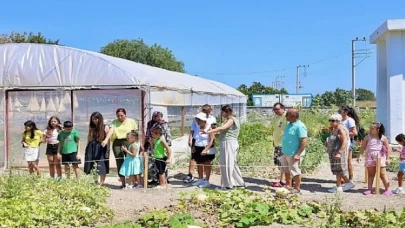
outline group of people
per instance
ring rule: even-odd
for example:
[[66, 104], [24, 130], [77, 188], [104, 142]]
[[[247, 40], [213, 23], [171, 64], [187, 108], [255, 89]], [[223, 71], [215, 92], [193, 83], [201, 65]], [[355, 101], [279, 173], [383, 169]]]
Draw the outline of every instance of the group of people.
[[[117, 119], [113, 120], [110, 126], [105, 125], [103, 115], [98, 112], [91, 113], [87, 138], [87, 143], [84, 155], [84, 173], [89, 174], [95, 170], [99, 176], [99, 185], [104, 186], [106, 176], [109, 172], [109, 166], [110, 144], [113, 151], [121, 184], [121, 189], [128, 188], [137, 188], [142, 187], [141, 182], [141, 177], [144, 165], [143, 160], [144, 154], [148, 149], [155, 159], [155, 165], [159, 171], [159, 186], [163, 187], [167, 185], [165, 176], [166, 168], [166, 164], [170, 163], [171, 148], [166, 140], [170, 134], [166, 122], [162, 120], [163, 115], [159, 112], [154, 112], [154, 118], [148, 124], [147, 142], [142, 146], [138, 131], [138, 127], [135, 120], [127, 117], [125, 109], [119, 108], [116, 112]], [[72, 167], [76, 177], [80, 177], [80, 170], [78, 165], [81, 163], [81, 154], [79, 150], [81, 141], [78, 131], [74, 129], [72, 121], [66, 121], [62, 124], [60, 120], [57, 116], [52, 116], [49, 120], [46, 128], [43, 132], [39, 130], [34, 121], [28, 121], [23, 124], [25, 128], [23, 133], [21, 142], [24, 150], [24, 158], [27, 162], [30, 173], [36, 173], [40, 176], [40, 171], [38, 165], [40, 158], [40, 153], [39, 148], [42, 143], [46, 143], [46, 153], [49, 166], [49, 172], [51, 177], [61, 180], [62, 176], [62, 165], [64, 165], [66, 176], [69, 177], [70, 173], [70, 167]]]
[[[286, 187], [292, 194], [300, 192], [301, 174], [300, 166], [305, 156], [305, 150], [307, 142], [307, 130], [305, 126], [299, 119], [299, 114], [297, 110], [293, 109], [286, 110], [283, 104], [277, 103], [272, 107], [276, 117], [273, 123], [274, 163], [279, 166], [281, 173], [280, 180], [272, 183], [272, 187]], [[329, 116], [330, 129], [329, 127], [330, 134], [325, 143], [331, 167], [332, 174], [336, 176], [336, 186], [328, 191], [333, 193], [347, 191], [355, 187], [353, 180], [353, 151], [355, 147], [355, 142], [354, 137], [359, 134], [359, 118], [354, 109], [347, 106], [341, 106], [337, 113]], [[380, 158], [381, 164], [380, 177], [385, 189], [382, 195], [392, 195], [393, 193], [390, 189], [388, 178], [386, 172], [386, 165], [389, 164], [390, 152], [390, 145], [385, 135], [385, 129], [383, 123], [376, 122], [371, 124], [367, 135], [363, 139], [357, 162], [361, 162], [364, 154], [368, 177], [368, 186], [363, 194], [368, 195], [373, 194], [373, 182], [376, 172], [378, 158]], [[402, 186], [403, 173], [405, 172], [405, 134], [399, 134], [395, 139], [402, 146], [398, 176], [398, 188], [393, 192], [397, 194], [405, 193]]]
[[[234, 116], [232, 107], [229, 105], [221, 106], [221, 117], [225, 119], [225, 120], [221, 126], [217, 127], [216, 118], [211, 115], [212, 109], [210, 105], [206, 104], [201, 107], [200, 111], [195, 117], [191, 125], [188, 144], [191, 148], [191, 156], [189, 166], [189, 172], [183, 181], [199, 187], [205, 188], [210, 186], [210, 179], [212, 162], [215, 158], [217, 151], [215, 147], [215, 139], [219, 138], [220, 162], [221, 184], [217, 189], [220, 190], [228, 190], [237, 187], [246, 187], [240, 170], [237, 164], [237, 158], [239, 147], [238, 140], [240, 129], [240, 121]], [[193, 175], [196, 165], [197, 167], [198, 179], [196, 180]]]

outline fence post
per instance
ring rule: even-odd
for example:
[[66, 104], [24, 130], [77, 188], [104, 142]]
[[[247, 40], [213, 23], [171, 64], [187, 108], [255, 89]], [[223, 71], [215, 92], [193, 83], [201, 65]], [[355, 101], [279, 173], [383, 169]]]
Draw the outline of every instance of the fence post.
[[148, 166], [149, 168], [148, 159], [148, 153], [146, 152], [144, 152], [144, 176], [143, 174], [144, 178], [144, 189], [145, 191], [148, 187]]
[[380, 181], [381, 177], [380, 179], [381, 171], [381, 158], [379, 157], [377, 158], [376, 171], [376, 181], [375, 190], [376, 194], [380, 194]]
[[181, 136], [184, 136], [185, 120], [185, 108], [183, 105], [181, 108]]
[[364, 167], [364, 181], [367, 185], [368, 183], [368, 172], [367, 167]]

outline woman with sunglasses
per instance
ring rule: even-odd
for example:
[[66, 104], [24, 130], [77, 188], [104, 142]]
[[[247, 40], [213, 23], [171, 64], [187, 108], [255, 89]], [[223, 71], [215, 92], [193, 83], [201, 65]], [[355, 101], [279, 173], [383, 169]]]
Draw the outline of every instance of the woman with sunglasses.
[[[334, 114], [330, 116], [329, 121], [331, 129], [331, 133], [326, 142], [332, 174], [336, 176], [336, 187], [328, 190], [328, 191], [333, 193], [338, 192], [343, 192], [351, 189], [356, 186], [349, 180], [348, 175], [348, 158], [347, 160], [348, 152], [348, 138], [349, 132], [347, 128], [342, 124], [342, 116], [339, 114]], [[346, 183], [342, 188], [342, 178]]]

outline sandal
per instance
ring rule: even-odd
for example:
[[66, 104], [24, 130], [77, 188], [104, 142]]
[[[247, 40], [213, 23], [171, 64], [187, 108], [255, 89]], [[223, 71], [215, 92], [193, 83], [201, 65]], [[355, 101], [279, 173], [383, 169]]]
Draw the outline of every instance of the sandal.
[[282, 184], [279, 182], [272, 182], [271, 186], [274, 187], [282, 187]]
[[300, 190], [295, 188], [290, 190], [290, 194], [300, 194]]
[[383, 192], [382, 195], [391, 196], [393, 194], [391, 190], [387, 190]]
[[367, 189], [364, 193], [363, 191], [363, 195], [370, 195], [374, 193], [372, 191], [368, 189], [368, 191]]

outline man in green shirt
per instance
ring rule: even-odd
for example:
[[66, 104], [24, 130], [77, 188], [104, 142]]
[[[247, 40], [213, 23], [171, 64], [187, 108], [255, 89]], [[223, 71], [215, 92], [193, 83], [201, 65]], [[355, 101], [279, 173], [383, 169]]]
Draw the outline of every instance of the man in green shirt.
[[[286, 115], [285, 106], [281, 103], [275, 103], [273, 106], [273, 111], [275, 114], [274, 120], [272, 121], [273, 133], [273, 138], [274, 154], [273, 156], [274, 160], [274, 164], [279, 167], [281, 166], [282, 146], [281, 148], [283, 134], [286, 127], [287, 120], [286, 119]], [[272, 187], [281, 187], [285, 185], [284, 181], [283, 183], [284, 177], [284, 175], [281, 171], [279, 182], [274, 182], [272, 183]]]
[[65, 121], [63, 125], [63, 129], [58, 135], [57, 139], [59, 142], [58, 153], [58, 157], [62, 162], [65, 166], [65, 172], [67, 177], [70, 177], [70, 165], [71, 163], [75, 173], [76, 178], [79, 178], [80, 172], [78, 165], [81, 161], [80, 159], [80, 155], [77, 150], [80, 148], [80, 138], [79, 134], [73, 127], [73, 123], [70, 121]]

